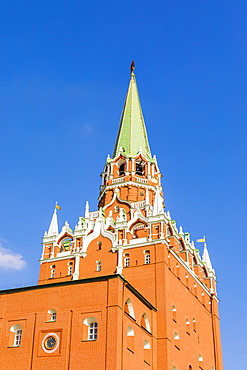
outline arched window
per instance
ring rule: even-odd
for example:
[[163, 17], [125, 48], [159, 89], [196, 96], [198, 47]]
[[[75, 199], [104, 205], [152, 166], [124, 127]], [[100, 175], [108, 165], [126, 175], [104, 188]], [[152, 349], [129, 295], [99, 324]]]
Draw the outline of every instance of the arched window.
[[173, 321], [177, 322], [177, 311], [175, 306], [173, 304], [172, 309], [172, 315]]
[[144, 253], [144, 263], [146, 264], [150, 264], [151, 260], [150, 255], [150, 250], [145, 250]]
[[99, 259], [97, 262], [96, 260], [96, 271], [101, 271], [102, 269], [102, 263]]
[[22, 335], [22, 326], [18, 324], [14, 324], [10, 329], [11, 334], [10, 339], [10, 346], [19, 347], [21, 345]]
[[143, 167], [141, 163], [136, 163], [136, 175], [141, 176], [143, 175]]
[[48, 312], [47, 322], [48, 321], [56, 321], [57, 315], [57, 313], [55, 309], [50, 309]]
[[125, 306], [124, 311], [128, 314], [134, 319], [135, 319], [135, 316], [133, 306], [130, 298], [128, 298], [125, 304]]
[[51, 267], [51, 273], [50, 277], [53, 278], [55, 278], [55, 275], [56, 267], [57, 266], [53, 265]]
[[198, 285], [194, 284], [194, 293], [197, 298], [197, 286]]
[[193, 318], [193, 329], [195, 333], [196, 331], [196, 320], [197, 319]]
[[147, 331], [151, 332], [150, 325], [147, 314], [145, 312], [142, 316], [141, 322], [141, 326], [147, 330]]
[[174, 341], [175, 347], [179, 349], [180, 347], [180, 338], [178, 333], [176, 331], [174, 334]]
[[130, 265], [130, 258], [129, 253], [125, 253], [124, 256], [124, 267], [129, 267]]
[[71, 238], [67, 238], [67, 237], [61, 241], [60, 246], [60, 252], [69, 251], [71, 248], [72, 244], [72, 240]]
[[73, 262], [69, 262], [68, 265], [68, 275], [72, 275], [73, 271]]
[[177, 262], [176, 267], [176, 274], [179, 279], [179, 274], [180, 266]]
[[92, 341], [93, 340], [97, 340], [98, 336], [98, 320], [94, 317], [88, 317], [88, 318], [84, 320], [83, 324], [87, 327], [87, 335], [84, 334], [84, 339]]
[[132, 327], [130, 326], [128, 326], [127, 329], [127, 348], [132, 352], [134, 352], [134, 331]]
[[149, 364], [150, 364], [150, 349], [151, 347], [149, 342], [147, 341], [149, 340], [144, 340], [144, 347], [143, 345], [144, 351], [144, 361]]
[[198, 358], [199, 364], [199, 368], [202, 369], [203, 369], [203, 358], [201, 354], [199, 354]]
[[125, 163], [122, 163], [119, 168], [119, 175], [121, 176], [125, 175]]
[[186, 330], [187, 334], [191, 335], [190, 334], [190, 322], [187, 318], [186, 321]]

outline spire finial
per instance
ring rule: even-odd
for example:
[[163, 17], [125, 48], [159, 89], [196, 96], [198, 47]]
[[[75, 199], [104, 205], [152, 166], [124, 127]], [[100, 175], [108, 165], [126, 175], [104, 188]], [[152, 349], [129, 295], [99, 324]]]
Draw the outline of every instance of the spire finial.
[[135, 63], [133, 59], [130, 67], [131, 75], [134, 74], [135, 67]]

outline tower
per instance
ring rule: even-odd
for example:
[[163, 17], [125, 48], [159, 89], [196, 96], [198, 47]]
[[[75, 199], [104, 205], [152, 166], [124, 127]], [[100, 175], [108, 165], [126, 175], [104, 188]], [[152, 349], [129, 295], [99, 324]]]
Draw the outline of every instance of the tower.
[[[156, 157], [152, 156], [138, 92], [133, 62], [130, 80], [112, 156], [107, 158], [101, 176], [102, 182], [99, 195], [98, 210], [91, 212], [87, 201], [84, 216], [80, 217], [73, 231], [67, 221], [59, 233], [56, 206], [48, 232], [44, 234], [40, 266], [39, 287], [9, 292], [9, 296], [18, 294], [26, 305], [24, 311], [31, 317], [33, 313], [37, 319], [30, 319], [30, 331], [32, 338], [32, 354], [31, 369], [46, 368], [50, 365], [68, 369], [106, 369], [110, 370], [135, 369], [175, 370], [186, 369], [223, 370], [222, 364], [215, 271], [212, 267], [206, 243], [202, 258], [190, 238], [190, 234], [183, 231], [165, 210], [161, 175]], [[27, 302], [36, 297], [30, 309]], [[6, 293], [5, 310], [9, 306]], [[50, 320], [44, 322], [45, 311]], [[3, 312], [6, 317], [8, 311]]]

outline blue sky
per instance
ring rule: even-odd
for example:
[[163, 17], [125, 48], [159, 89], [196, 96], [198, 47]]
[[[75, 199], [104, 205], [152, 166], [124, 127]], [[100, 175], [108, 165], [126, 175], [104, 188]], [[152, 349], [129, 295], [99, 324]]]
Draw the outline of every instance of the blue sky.
[[132, 59], [136, 61], [136, 75], [152, 153], [156, 154], [163, 177], [166, 209], [183, 229], [190, 232], [193, 240], [206, 235], [211, 258], [218, 277], [222, 336], [225, 370], [242, 368], [245, 362], [247, 324], [246, 319], [247, 306], [245, 266], [247, 251], [245, 238], [247, 191], [246, 106], [247, 88], [246, 83], [247, 1], [183, 1], [133, 1], [113, 1], [11, 0], [1, 0], [0, 5], [0, 129], [0, 190], [0, 288], [6, 288], [18, 284], [34, 282], [38, 277], [42, 235], [48, 228], [55, 202], [60, 203], [59, 222], [61, 227], [66, 219], [73, 228], [79, 216], [84, 214], [85, 201], [89, 199], [91, 211], [96, 209], [100, 180], [99, 176], [108, 153], [112, 153], [120, 116], [129, 80], [129, 66]]

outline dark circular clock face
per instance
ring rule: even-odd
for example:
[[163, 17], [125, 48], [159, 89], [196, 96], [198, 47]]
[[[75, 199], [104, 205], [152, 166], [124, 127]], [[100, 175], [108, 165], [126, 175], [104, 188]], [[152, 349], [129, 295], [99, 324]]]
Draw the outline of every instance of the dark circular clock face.
[[57, 342], [55, 337], [53, 336], [49, 336], [46, 340], [44, 344], [46, 349], [50, 350], [54, 348], [55, 347]]

